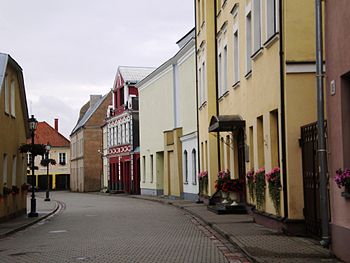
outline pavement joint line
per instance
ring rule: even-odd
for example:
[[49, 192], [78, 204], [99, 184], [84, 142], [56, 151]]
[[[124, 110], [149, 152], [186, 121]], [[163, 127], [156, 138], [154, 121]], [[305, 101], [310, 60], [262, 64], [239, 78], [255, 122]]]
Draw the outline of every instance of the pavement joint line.
[[[50, 200], [56, 202], [56, 206], [54, 210], [47, 214], [32, 221], [22, 225], [5, 233], [1, 234], [0, 235], [0, 239], [2, 239], [18, 232], [21, 231], [46, 219], [61, 211], [60, 209], [61, 205], [61, 203], [56, 200]], [[36, 198], [40, 198], [42, 197], [38, 197]]]
[[[184, 206], [180, 204], [178, 204], [165, 200], [161, 200], [153, 198], [149, 198], [141, 196], [124, 196], [136, 199], [140, 199], [148, 201], [152, 201], [160, 203], [165, 204], [171, 205], [179, 209], [181, 209], [185, 211], [193, 217], [198, 222], [200, 226], [203, 226], [204, 230], [199, 227], [198, 227], [204, 234], [213, 241], [205, 232], [206, 229], [212, 236], [214, 231], [215, 232], [221, 236], [226, 240], [238, 250], [241, 252], [242, 256], [242, 260], [245, 260], [245, 262], [258, 262], [255, 257], [254, 257], [248, 253], [240, 246], [228, 237], [230, 236], [219, 228], [220, 231], [218, 231], [214, 228], [215, 226], [213, 225], [198, 214], [194, 212], [189, 210]], [[231, 254], [231, 249], [222, 242], [219, 240], [220, 243], [227, 248], [230, 252]], [[225, 256], [225, 257], [230, 263], [230, 259]], [[238, 259], [240, 261], [235, 261], [237, 260], [236, 258], [234, 262], [243, 262]], [[218, 247], [220, 245], [216, 244], [214, 244]], [[208, 227], [209, 229], [206, 228]], [[218, 249], [221, 251], [219, 248]]]

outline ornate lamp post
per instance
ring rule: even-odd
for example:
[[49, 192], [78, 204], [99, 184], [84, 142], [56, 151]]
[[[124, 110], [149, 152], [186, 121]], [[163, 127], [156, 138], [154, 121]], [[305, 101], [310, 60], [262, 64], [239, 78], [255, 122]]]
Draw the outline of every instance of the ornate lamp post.
[[47, 183], [46, 198], [45, 197], [44, 201], [50, 201], [49, 192], [50, 185], [49, 174], [49, 166], [50, 162], [49, 155], [49, 151], [51, 150], [51, 146], [49, 143], [45, 146], [46, 152], [46, 159], [47, 175]]
[[28, 213], [28, 217], [38, 217], [38, 213], [36, 212], [36, 208], [35, 189], [35, 180], [34, 169], [35, 169], [34, 165], [35, 155], [33, 151], [34, 149], [34, 141], [35, 131], [37, 127], [38, 122], [34, 117], [34, 115], [31, 115], [31, 118], [27, 121], [29, 121], [29, 127], [31, 134], [31, 152], [32, 158], [31, 162], [32, 178], [32, 187], [31, 192], [32, 190], [31, 197], [31, 210], [29, 214]]

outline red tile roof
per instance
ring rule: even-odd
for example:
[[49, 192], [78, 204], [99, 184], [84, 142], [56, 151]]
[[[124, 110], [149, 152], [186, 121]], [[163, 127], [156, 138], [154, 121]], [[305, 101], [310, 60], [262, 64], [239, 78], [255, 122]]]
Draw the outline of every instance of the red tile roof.
[[[49, 143], [51, 146], [56, 147], [70, 147], [70, 141], [52, 127], [47, 123], [44, 121], [42, 122], [38, 122], [38, 124], [37, 128], [35, 132], [35, 143], [38, 144], [45, 144]], [[29, 138], [28, 143], [30, 143], [30, 139]]]

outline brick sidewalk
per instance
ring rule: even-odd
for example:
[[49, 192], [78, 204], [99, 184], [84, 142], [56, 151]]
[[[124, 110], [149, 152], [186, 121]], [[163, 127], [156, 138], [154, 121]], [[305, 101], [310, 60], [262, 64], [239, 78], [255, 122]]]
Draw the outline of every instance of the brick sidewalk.
[[[1, 223], [0, 224], [0, 238], [3, 238], [14, 233], [24, 229], [29, 226], [34, 224], [46, 218], [56, 212], [59, 208], [59, 203], [53, 199], [49, 202], [44, 202], [44, 193], [36, 193], [36, 203], [37, 207], [38, 217], [34, 218], [28, 218], [27, 214], [17, 217], [14, 219]], [[30, 194], [27, 195], [27, 213], [31, 212], [30, 211]]]
[[132, 197], [174, 205], [176, 207], [183, 209], [201, 220], [223, 236], [233, 244], [238, 246], [247, 256], [257, 262], [279, 263], [282, 262], [290, 263], [307, 262], [341, 262], [333, 257], [329, 250], [325, 249], [318, 244], [317, 240], [307, 238], [287, 236], [270, 229], [254, 223], [253, 218], [247, 214], [243, 215], [218, 215], [212, 212], [208, 211], [206, 205], [202, 204], [198, 204], [184, 200], [170, 200], [166, 198], [145, 196], [132, 196]]

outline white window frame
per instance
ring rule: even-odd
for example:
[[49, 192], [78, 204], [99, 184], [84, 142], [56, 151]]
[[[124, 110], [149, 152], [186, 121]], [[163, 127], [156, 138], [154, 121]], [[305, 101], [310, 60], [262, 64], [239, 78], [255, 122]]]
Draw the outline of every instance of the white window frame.
[[197, 158], [196, 153], [197, 155], [196, 149], [192, 149], [191, 156], [192, 154], [192, 184], [195, 185], [197, 184]]
[[11, 83], [11, 88], [10, 86], [11, 92], [10, 90], [11, 104], [10, 106], [11, 110], [11, 115], [12, 117], [16, 117], [16, 113], [15, 100], [15, 81], [12, 80]]
[[262, 9], [262, 5], [261, 0], [253, 0], [253, 51], [254, 55], [262, 46], [261, 33], [261, 28], [262, 24], [261, 19], [262, 15], [261, 13]]
[[[252, 58], [251, 60], [252, 52], [252, 20], [251, 5], [249, 4], [246, 9], [245, 23], [246, 25], [246, 74], [250, 73], [252, 70]], [[249, 20], [248, 18], [249, 16]]]
[[183, 156], [184, 160], [184, 168], [183, 166], [184, 172], [184, 184], [188, 184], [188, 154], [186, 149], [183, 154], [184, 158]]
[[154, 167], [154, 162], [153, 164], [154, 160], [153, 155], [152, 153], [150, 156], [150, 183], [153, 183]]
[[[279, 18], [279, 11], [278, 13], [279, 8], [279, 4], [277, 0], [266, 0], [265, 7], [266, 19], [265, 23], [266, 21], [265, 27], [266, 25], [266, 30], [265, 37], [266, 41], [270, 40], [275, 34], [279, 32], [279, 22], [278, 24]], [[272, 12], [272, 18], [271, 15], [271, 10]]]
[[5, 113], [9, 114], [10, 109], [9, 100], [9, 91], [8, 82], [8, 78], [9, 77], [5, 76], [4, 87], [4, 101], [5, 99], [4, 103]]

